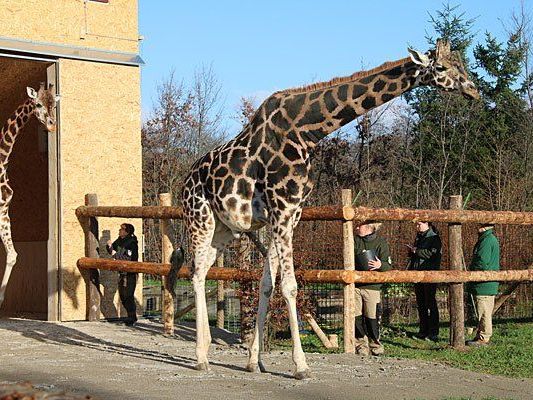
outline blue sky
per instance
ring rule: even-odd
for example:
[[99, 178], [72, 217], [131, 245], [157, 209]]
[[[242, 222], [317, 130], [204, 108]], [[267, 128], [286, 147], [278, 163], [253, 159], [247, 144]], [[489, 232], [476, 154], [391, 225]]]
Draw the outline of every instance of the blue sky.
[[[211, 66], [222, 87], [228, 118], [234, 114], [241, 96], [253, 96], [260, 101], [274, 91], [339, 76], [374, 67], [386, 61], [407, 57], [406, 47], [410, 45], [420, 50], [427, 51], [425, 33], [431, 31], [428, 12], [433, 13], [442, 8], [443, 0], [366, 1], [334, 0], [273, 0], [263, 1], [211, 0], [182, 1], [168, 0], [139, 0], [139, 31], [145, 38], [141, 45], [141, 55], [146, 63], [142, 71], [142, 106], [144, 118], [149, 114], [156, 96], [157, 86], [174, 71], [174, 77], [187, 83], [193, 79], [194, 72], [204, 65]], [[476, 18], [475, 28], [479, 42], [487, 29], [501, 39], [505, 38], [505, 30], [501, 21], [508, 24], [512, 11], [520, 8], [520, 0], [466, 0], [461, 3], [450, 1], [451, 6], [460, 4], [459, 10], [468, 18]], [[526, 10], [531, 14], [533, 0], [525, 0]]]

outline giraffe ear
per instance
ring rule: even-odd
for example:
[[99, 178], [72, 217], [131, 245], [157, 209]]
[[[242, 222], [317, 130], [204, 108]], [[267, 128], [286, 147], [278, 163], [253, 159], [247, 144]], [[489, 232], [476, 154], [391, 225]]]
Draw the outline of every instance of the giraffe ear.
[[430, 65], [430, 60], [428, 56], [416, 50], [409, 48], [408, 51], [410, 55], [411, 60], [416, 64], [421, 66], [426, 67]]
[[27, 92], [28, 96], [32, 99], [37, 99], [37, 92], [31, 87], [27, 87]]

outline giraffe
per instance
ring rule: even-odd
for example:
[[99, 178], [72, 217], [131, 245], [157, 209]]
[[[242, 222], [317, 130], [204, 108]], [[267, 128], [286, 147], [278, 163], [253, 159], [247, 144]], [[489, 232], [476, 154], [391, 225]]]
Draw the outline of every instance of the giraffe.
[[[253, 231], [267, 224], [272, 228], [272, 235], [259, 288], [259, 303], [253, 341], [249, 349], [248, 372], [265, 371], [260, 355], [263, 343], [263, 332], [269, 300], [273, 292], [277, 271], [281, 276], [281, 291], [288, 308], [293, 349], [292, 356], [295, 367], [295, 378], [304, 379], [310, 376], [299, 336], [296, 308], [297, 285], [294, 273], [292, 235], [301, 215], [302, 205], [313, 187], [309, 152], [322, 138], [372, 109], [395, 98], [417, 86], [428, 85], [447, 91], [455, 91], [471, 99], [480, 98], [475, 86], [469, 79], [458, 52], [451, 51], [448, 41], [438, 40], [436, 48], [424, 54], [408, 48], [409, 56], [398, 61], [385, 63], [376, 68], [328, 81], [276, 92], [264, 101], [250, 121], [234, 139], [204, 155], [194, 163], [184, 183], [182, 202], [185, 223], [194, 265], [193, 281], [197, 313], [196, 370], [210, 370], [207, 355], [211, 341], [205, 295], [205, 280], [207, 272], [225, 246], [240, 234]], [[183, 264], [183, 250], [173, 255], [173, 272]]]
[[9, 214], [9, 206], [13, 195], [13, 191], [9, 184], [9, 180], [7, 174], [8, 161], [16, 139], [21, 130], [29, 120], [32, 115], [46, 128], [48, 132], [55, 132], [56, 128], [55, 116], [54, 111], [56, 102], [58, 99], [51, 84], [47, 90], [45, 84], [41, 82], [39, 91], [27, 86], [27, 91], [28, 99], [21, 105], [16, 110], [13, 115], [11, 115], [3, 126], [0, 133], [0, 237], [5, 248], [6, 252], [6, 265], [0, 288], [0, 307], [3, 302], [7, 285], [13, 268], [17, 260], [17, 254], [13, 245], [11, 233], [11, 224]]

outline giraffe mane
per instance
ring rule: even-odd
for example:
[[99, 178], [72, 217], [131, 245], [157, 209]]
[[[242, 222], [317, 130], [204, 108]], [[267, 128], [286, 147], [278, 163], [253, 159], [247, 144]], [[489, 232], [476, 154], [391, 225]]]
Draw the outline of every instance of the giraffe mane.
[[402, 65], [409, 61], [410, 61], [410, 56], [396, 61], [388, 61], [375, 68], [368, 70], [356, 72], [351, 75], [343, 77], [337, 77], [325, 82], [319, 82], [278, 91], [274, 94], [291, 94], [300, 93], [322, 89], [359, 79], [387, 70], [391, 69], [397, 66]]

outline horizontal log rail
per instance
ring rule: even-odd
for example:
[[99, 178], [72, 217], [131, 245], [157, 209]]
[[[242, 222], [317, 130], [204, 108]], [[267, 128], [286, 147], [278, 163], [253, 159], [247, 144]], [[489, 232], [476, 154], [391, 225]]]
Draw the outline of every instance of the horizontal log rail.
[[[346, 284], [357, 283], [450, 283], [496, 281], [533, 281], [533, 269], [525, 269], [523, 270], [488, 271], [466, 271], [452, 270], [430, 271], [400, 271], [396, 270], [384, 272], [380, 272], [341, 270], [296, 270], [297, 279], [308, 283], [341, 283]], [[84, 257], [79, 259], [77, 264], [80, 269], [99, 269], [115, 271], [145, 273], [164, 276], [170, 273], [170, 264], [125, 261], [109, 259], [91, 258]], [[251, 272], [235, 268], [222, 268], [212, 267], [207, 274], [207, 279], [213, 280], [242, 281], [260, 281], [262, 272], [260, 268]], [[189, 279], [193, 276], [188, 266], [183, 266], [177, 273], [178, 278]]]
[[[331, 206], [307, 207], [302, 210], [301, 221], [347, 221], [351, 220], [360, 221], [376, 220], [383, 221], [425, 221], [455, 223], [481, 223], [533, 225], [533, 212], [491, 211], [456, 210], [429, 209], [375, 208], [339, 206]], [[108, 217], [131, 218], [179, 219], [184, 216], [180, 207], [160, 206], [81, 206], [76, 209], [76, 216], [81, 217]]]

